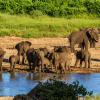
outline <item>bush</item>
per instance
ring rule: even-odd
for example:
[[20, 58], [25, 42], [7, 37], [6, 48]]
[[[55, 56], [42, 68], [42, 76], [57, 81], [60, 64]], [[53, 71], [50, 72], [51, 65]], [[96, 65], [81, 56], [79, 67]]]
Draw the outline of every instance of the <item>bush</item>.
[[44, 14], [39, 10], [34, 10], [30, 12], [30, 14], [33, 18], [36, 17], [43, 16]]
[[63, 16], [67, 16], [69, 15], [74, 16], [78, 14], [97, 14], [95, 15], [100, 16], [100, 0], [0, 0], [0, 11], [2, 12], [6, 12], [12, 14], [30, 14], [31, 12], [36, 10], [37, 13], [38, 13], [37, 11], [39, 11], [50, 16], [54, 16], [56, 17]]
[[84, 88], [84, 86], [79, 84], [79, 83], [78, 81], [74, 82], [71, 84], [66, 83], [61, 81], [54, 80], [50, 80], [45, 83], [42, 83], [38, 85], [35, 89], [31, 90], [27, 95], [32, 98], [34, 98], [34, 97], [38, 99], [36, 100], [78, 100], [78, 98], [76, 97], [81, 96], [92, 95], [92, 92], [88, 92], [86, 88]]

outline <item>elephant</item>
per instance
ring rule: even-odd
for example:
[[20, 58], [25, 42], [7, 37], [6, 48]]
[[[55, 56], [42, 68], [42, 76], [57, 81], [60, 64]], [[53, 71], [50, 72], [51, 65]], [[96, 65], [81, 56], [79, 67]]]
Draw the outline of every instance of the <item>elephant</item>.
[[[95, 48], [96, 46], [96, 42], [97, 42], [91, 35], [91, 39], [89, 39], [90, 43], [90, 48]], [[91, 31], [96, 34], [94, 34], [94, 35], [98, 34], [97, 39], [98, 37], [98, 41], [99, 39], [100, 30], [96, 28], [95, 29], [95, 30], [92, 29]]]
[[40, 73], [41, 71], [41, 65], [40, 67], [41, 63], [41, 59], [38, 53], [38, 50], [33, 48], [30, 48], [27, 52], [26, 54], [28, 62], [30, 69], [30, 71], [33, 67], [36, 72], [36, 68], [38, 68]]
[[54, 67], [55, 67], [57, 73], [58, 72], [59, 68], [61, 73], [66, 73], [66, 70], [70, 70], [70, 67], [72, 58], [71, 53], [65, 52], [54, 52], [53, 55], [53, 59], [52, 59]]
[[[26, 58], [26, 53], [28, 49], [29, 49], [32, 44], [31, 42], [27, 41], [22, 41], [18, 43], [17, 43], [15, 47], [17, 49], [19, 58], [19, 64], [24, 64], [25, 64]], [[21, 59], [20, 58], [22, 55], [22, 63], [21, 63]]]
[[38, 53], [41, 59], [40, 58], [41, 62], [41, 65], [40, 65], [43, 72], [45, 69], [49, 69], [48, 68], [51, 64], [48, 58], [46, 57], [45, 56], [45, 52], [41, 51], [38, 51]]
[[88, 42], [90, 42], [90, 46], [92, 42], [90, 41], [98, 42], [99, 38], [98, 34], [98, 30], [95, 28], [88, 28], [86, 29], [85, 29], [77, 31], [71, 33], [68, 37], [70, 43], [71, 51], [73, 52], [76, 50], [74, 48], [75, 44], [81, 44], [81, 49], [86, 49], [84, 50], [88, 51]]
[[70, 52], [71, 54], [71, 48], [70, 48], [66, 46], [55, 46], [54, 48], [54, 52]]
[[83, 62], [85, 62], [85, 66], [86, 68], [90, 68], [91, 60], [91, 55], [89, 51], [81, 50], [78, 51], [77, 50], [75, 54], [76, 58], [75, 67], [77, 67], [77, 66], [80, 61], [80, 67], [82, 67]]
[[16, 65], [19, 61], [19, 56], [17, 55], [12, 55], [9, 57], [10, 69], [12, 71], [14, 71]]
[[1, 48], [0, 49], [0, 71], [2, 71], [2, 64], [4, 57], [4, 56], [6, 52]]
[[44, 52], [44, 56], [46, 57], [49, 52], [50, 51], [46, 48], [39, 48], [39, 50]]

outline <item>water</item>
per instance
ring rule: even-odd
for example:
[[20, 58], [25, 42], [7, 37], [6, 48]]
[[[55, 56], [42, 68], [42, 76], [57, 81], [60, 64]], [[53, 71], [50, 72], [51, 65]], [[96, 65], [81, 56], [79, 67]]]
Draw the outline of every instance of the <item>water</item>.
[[[25, 94], [27, 93], [38, 84], [38, 81], [43, 81], [45, 82], [49, 77], [53, 77], [54, 75], [55, 74], [48, 74], [42, 73], [40, 74], [36, 73], [38, 74], [26, 73], [10, 73], [6, 72], [8, 73], [3, 73], [1, 74], [0, 72], [0, 96], [14, 96], [18, 94]], [[94, 94], [96, 95], [100, 94], [100, 73], [93, 73], [91, 74], [73, 74], [59, 75], [55, 75], [56, 77], [57, 78], [60, 80], [67, 81], [65, 82], [72, 83], [72, 82], [77, 80], [81, 83], [79, 84], [82, 84], [88, 89], [86, 90], [93, 91]]]

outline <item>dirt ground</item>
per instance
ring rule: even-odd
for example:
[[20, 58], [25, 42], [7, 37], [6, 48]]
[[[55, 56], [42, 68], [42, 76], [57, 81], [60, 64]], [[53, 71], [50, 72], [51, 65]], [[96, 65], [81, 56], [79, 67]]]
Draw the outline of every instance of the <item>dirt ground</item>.
[[[7, 61], [10, 55], [15, 54], [17, 54], [17, 52], [14, 47], [15, 47], [16, 43], [20, 42], [21, 41], [27, 40], [31, 42], [32, 42], [32, 47], [37, 48], [42, 47], [46, 47], [52, 49], [54, 45], [55, 46], [69, 46], [69, 43], [67, 38], [29, 38], [29, 39], [17, 37], [11, 37], [5, 36], [7, 37], [0, 37], [0, 47], [4, 49], [6, 52], [5, 57], [4, 55], [5, 61], [3, 63], [3, 68], [6, 69], [6, 68], [9, 69], [9, 65], [10, 66], [8, 62]], [[91, 54], [92, 58], [91, 64], [91, 68], [89, 69], [83, 68], [79, 69], [81, 68], [73, 68], [72, 66], [72, 70], [75, 72], [81, 72], [79, 73], [84, 72], [84, 73], [87, 72], [100, 72], [100, 39], [98, 43], [96, 43], [96, 48], [90, 48], [89, 50]], [[17, 65], [16, 68], [20, 68], [23, 69], [29, 67], [27, 66]], [[71, 65], [74, 66], [75, 61], [75, 57], [73, 57], [73, 60]]]

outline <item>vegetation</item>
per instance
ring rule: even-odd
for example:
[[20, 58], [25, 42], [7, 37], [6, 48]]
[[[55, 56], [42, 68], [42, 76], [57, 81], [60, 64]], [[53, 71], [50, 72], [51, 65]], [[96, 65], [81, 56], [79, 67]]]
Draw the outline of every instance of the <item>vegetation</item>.
[[60, 81], [54, 80], [50, 80], [45, 83], [42, 83], [38, 85], [35, 89], [31, 90], [28, 94], [29, 97], [34, 98], [34, 97], [38, 99], [36, 100], [78, 100], [77, 96], [78, 97], [79, 96], [83, 96], [83, 97], [87, 95], [92, 95], [92, 92], [88, 92], [84, 86], [82, 85], [80, 85], [78, 81], [74, 82], [71, 84]]
[[66, 35], [73, 31], [88, 27], [100, 27], [100, 0], [0, 0], [0, 36], [16, 36], [28, 38], [33, 37], [66, 37]]
[[88, 96], [87, 95], [86, 100], [100, 100], [100, 96]]
[[72, 19], [60, 18], [49, 17], [47, 16], [35, 17], [33, 18], [27, 15], [28, 16], [22, 15], [14, 15], [4, 14], [0, 13], [0, 36], [16, 36], [28, 38], [33, 37], [66, 37], [66, 35], [73, 31], [78, 30], [82, 28], [89, 27], [100, 27], [100, 19], [98, 18], [94, 19], [96, 18], [89, 18], [91, 19], [85, 18], [70, 18]]
[[33, 15], [31, 14], [35, 15], [34, 14], [38, 15], [38, 14], [40, 15], [45, 14], [51, 16], [59, 17], [60, 16], [67, 17], [79, 15], [84, 14], [82, 15], [87, 14], [93, 15], [100, 16], [100, 0], [0, 0], [0, 11], [3, 12], [11, 14], [26, 14]]

